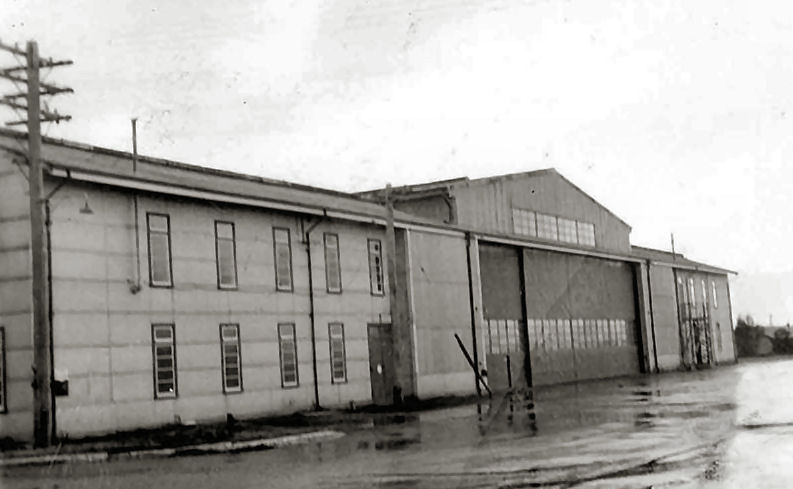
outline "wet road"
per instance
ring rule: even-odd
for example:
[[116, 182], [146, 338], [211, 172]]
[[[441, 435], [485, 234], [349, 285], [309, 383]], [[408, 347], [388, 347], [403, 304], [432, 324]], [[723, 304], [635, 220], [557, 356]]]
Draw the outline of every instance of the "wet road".
[[369, 426], [339, 427], [347, 436], [332, 441], [261, 452], [31, 468], [4, 469], [0, 486], [8, 488], [73, 488], [84, 487], [125, 488], [260, 488], [305, 487], [338, 488], [373, 487], [392, 488], [565, 487], [586, 488], [793, 487], [793, 359], [746, 363], [715, 370], [624, 379], [538, 390], [533, 403], [504, 397], [490, 402], [410, 415], [375, 418]]

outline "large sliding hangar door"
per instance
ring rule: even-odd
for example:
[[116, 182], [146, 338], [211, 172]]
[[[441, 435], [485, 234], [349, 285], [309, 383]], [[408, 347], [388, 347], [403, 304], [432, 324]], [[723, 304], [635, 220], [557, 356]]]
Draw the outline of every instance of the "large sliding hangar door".
[[637, 326], [634, 271], [632, 265], [623, 262], [541, 250], [523, 249], [527, 320], [534, 384], [539, 385], [633, 374], [640, 372], [640, 337]]
[[[542, 250], [490, 245], [482, 243], [480, 247], [480, 268], [484, 322], [482, 334], [489, 381], [497, 387], [503, 384], [502, 372], [505, 362], [513, 385], [516, 375], [527, 374], [533, 386], [634, 374], [640, 372], [640, 337], [638, 333], [634, 271], [630, 263]], [[528, 347], [529, 365], [521, 365]]]
[[479, 248], [480, 274], [484, 323], [482, 331], [485, 364], [488, 374], [488, 381], [492, 390], [499, 391], [514, 387], [519, 388], [529, 386], [527, 379], [531, 378], [525, 356], [527, 339], [525, 327], [521, 270], [521, 260], [519, 249], [512, 247], [480, 244]]

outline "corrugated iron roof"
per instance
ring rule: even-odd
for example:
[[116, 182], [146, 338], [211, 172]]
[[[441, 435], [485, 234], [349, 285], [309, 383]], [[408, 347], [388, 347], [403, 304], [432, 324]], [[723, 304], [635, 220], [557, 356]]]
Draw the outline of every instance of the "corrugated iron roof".
[[[42, 159], [50, 167], [76, 172], [80, 171], [97, 175], [172, 186], [176, 188], [201, 190], [224, 195], [245, 197], [315, 209], [344, 212], [374, 219], [384, 219], [385, 207], [371, 199], [379, 190], [352, 194], [222, 170], [215, 169], [164, 159], [137, 155], [137, 168], [133, 172], [133, 155], [127, 152], [52, 138], [43, 137]], [[687, 259], [682, 255], [633, 245], [630, 257], [646, 259], [684, 268], [723, 274], [736, 272]], [[466, 177], [413, 186], [397, 187], [393, 189], [410, 192], [414, 189], [422, 191], [460, 183], [481, 182], [496, 179], [513, 178], [546, 172], [553, 172], [570, 182], [554, 169], [546, 169], [470, 180]], [[23, 132], [0, 128], [0, 149], [24, 157], [26, 153], [20, 144], [28, 136]], [[457, 226], [443, 224], [395, 210], [394, 218], [401, 222], [457, 232], [478, 231]], [[505, 236], [513, 241], [515, 236]]]
[[[346, 212], [373, 218], [383, 218], [385, 214], [384, 206], [369, 199], [341, 192], [193, 165], [175, 161], [138, 155], [137, 168], [133, 172], [133, 155], [127, 152], [51, 138], [43, 138], [41, 154], [43, 161], [52, 167], [174, 186], [182, 188], [209, 191], [229, 195], [260, 199], [314, 208]], [[24, 155], [24, 153], [13, 140], [26, 140], [26, 133], [0, 128], [0, 144], [9, 151]], [[435, 227], [443, 227], [434, 222], [399, 211], [394, 211], [395, 219]]]
[[[629, 229], [632, 229], [629, 224], [582, 189], [563, 175], [555, 168], [540, 169], [471, 179], [467, 177], [461, 177], [450, 179], [396, 187], [392, 187], [392, 192], [399, 194], [423, 193], [428, 191], [444, 189], [458, 185], [463, 185], [467, 186], [476, 185], [484, 185], [499, 181], [516, 179], [541, 175], [544, 174], [551, 174], [557, 176], [598, 206], [612, 216]], [[384, 195], [385, 189], [381, 188], [357, 193], [357, 195], [370, 198], [376, 197]]]
[[672, 253], [668, 251], [632, 245], [632, 256], [665, 264], [680, 268], [697, 270], [721, 274], [737, 274], [737, 272], [688, 259], [684, 255], [677, 253]]

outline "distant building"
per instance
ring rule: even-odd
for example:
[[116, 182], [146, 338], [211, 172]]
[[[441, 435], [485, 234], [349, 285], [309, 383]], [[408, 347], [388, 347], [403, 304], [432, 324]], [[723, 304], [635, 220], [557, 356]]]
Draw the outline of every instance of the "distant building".
[[[477, 180], [461, 179], [392, 189], [394, 233], [389, 233], [384, 189], [352, 195], [140, 156], [135, 169], [128, 153], [46, 138], [43, 153], [49, 199], [53, 376], [60, 387], [54, 417], [56, 433], [73, 437], [160, 425], [180, 420], [217, 421], [231, 414], [238, 418], [357, 403], [389, 404], [407, 398], [476, 393], [476, 377], [457, 343], [456, 334], [494, 391], [735, 362], [727, 270], [687, 260], [683, 256], [631, 246], [628, 225], [552, 169]], [[0, 436], [31, 439], [33, 418], [30, 229], [24, 154], [18, 148], [26, 135], [2, 129], [0, 141]]]

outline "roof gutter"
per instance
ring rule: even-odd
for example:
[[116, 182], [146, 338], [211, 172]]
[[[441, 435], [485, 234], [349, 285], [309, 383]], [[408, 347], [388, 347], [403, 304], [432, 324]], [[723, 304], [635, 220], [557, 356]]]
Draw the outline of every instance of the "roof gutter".
[[[386, 226], [385, 218], [345, 211], [333, 210], [321, 207], [314, 207], [254, 197], [248, 197], [148, 181], [136, 178], [124, 178], [51, 166], [48, 172], [51, 176], [85, 182], [137, 190], [226, 203], [291, 212], [302, 214], [326, 217], [355, 222], [381, 226]], [[396, 221], [395, 226], [400, 228], [433, 233], [464, 237], [464, 232], [455, 230], [401, 221]]]
[[500, 237], [477, 234], [477, 238], [481, 241], [518, 246], [527, 248], [551, 251], [584, 256], [637, 263], [641, 263], [645, 260], [633, 256], [599, 252], [575, 248], [570, 248], [548, 244], [537, 243], [533, 242]]
[[738, 272], [730, 270], [698, 265], [689, 265], [678, 262], [672, 263], [647, 259], [647, 263], [651, 265], [662, 266], [678, 269], [682, 269], [692, 271], [710, 273], [724, 275], [738, 275]]

